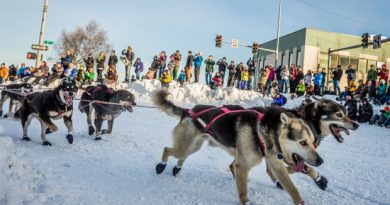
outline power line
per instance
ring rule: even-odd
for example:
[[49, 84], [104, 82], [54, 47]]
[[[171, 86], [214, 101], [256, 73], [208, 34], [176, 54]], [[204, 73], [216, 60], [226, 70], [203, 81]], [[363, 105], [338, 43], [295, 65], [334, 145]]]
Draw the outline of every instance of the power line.
[[358, 23], [368, 25], [374, 27], [385, 29], [390, 29], [389, 27], [373, 24], [372, 23], [353, 18], [345, 15], [340, 14], [331, 10], [325, 9], [308, 2], [301, 0], [295, 0], [297, 1], [311, 7], [315, 8], [324, 12], [329, 13], [342, 18]]

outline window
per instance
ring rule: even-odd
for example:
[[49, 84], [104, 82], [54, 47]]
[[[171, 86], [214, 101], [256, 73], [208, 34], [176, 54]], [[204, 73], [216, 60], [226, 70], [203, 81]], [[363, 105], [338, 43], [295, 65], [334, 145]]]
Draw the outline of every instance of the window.
[[358, 71], [363, 73], [367, 72], [367, 60], [365, 59], [359, 59], [358, 66]]
[[290, 52], [289, 55], [289, 64], [288, 62], [289, 68], [293, 63], [293, 52]]
[[340, 64], [342, 69], [345, 70], [348, 68], [349, 64], [349, 57], [347, 56], [340, 56]]
[[285, 58], [285, 54], [283, 53], [281, 57], [280, 67], [281, 66], [283, 66], [283, 63]]
[[301, 50], [298, 50], [297, 52], [296, 61], [296, 65], [298, 65], [302, 66], [301, 61]]

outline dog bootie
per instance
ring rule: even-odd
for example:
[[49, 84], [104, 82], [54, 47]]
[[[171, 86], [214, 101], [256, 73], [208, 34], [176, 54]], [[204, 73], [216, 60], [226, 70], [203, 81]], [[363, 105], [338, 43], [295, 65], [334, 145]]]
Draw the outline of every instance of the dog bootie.
[[279, 183], [281, 182], [276, 181], [276, 187], [282, 190], [283, 190], [283, 188], [281, 184]]
[[100, 132], [103, 134], [111, 134], [111, 133], [108, 129], [104, 129]]
[[95, 137], [96, 142], [97, 141], [102, 140], [102, 138], [100, 137]]
[[69, 144], [73, 144], [73, 135], [71, 134], [67, 134], [66, 136], [66, 140], [67, 139]]
[[165, 169], [166, 167], [166, 163], [162, 162], [157, 165], [156, 166], [156, 172], [157, 174], [161, 174]]
[[6, 114], [2, 117], [7, 118], [9, 117], [9, 114]]
[[45, 134], [49, 134], [54, 133], [48, 128], [47, 127]]
[[89, 126], [88, 131], [89, 135], [93, 135], [95, 132], [95, 130], [93, 126]]
[[28, 137], [23, 137], [22, 140], [25, 141], [30, 141], [32, 140]]
[[173, 176], [177, 176], [177, 173], [178, 175], [181, 170], [181, 166], [180, 168], [177, 164], [173, 169]]
[[48, 141], [44, 141], [42, 144], [42, 145], [47, 146], [52, 146], [52, 144]]
[[3, 112], [4, 111], [0, 111], [0, 118], [2, 116]]
[[323, 176], [319, 175], [317, 178], [316, 180], [315, 178], [315, 182], [320, 189], [322, 190], [326, 190], [328, 182], [328, 180]]

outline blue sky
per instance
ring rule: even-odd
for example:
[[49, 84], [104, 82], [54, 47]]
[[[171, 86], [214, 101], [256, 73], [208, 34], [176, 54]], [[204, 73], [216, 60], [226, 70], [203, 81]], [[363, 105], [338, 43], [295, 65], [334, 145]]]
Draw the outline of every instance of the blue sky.
[[[239, 39], [241, 43], [252, 44], [253, 41], [264, 42], [275, 38], [277, 18], [278, 0], [242, 0], [238, 1], [222, 0], [200, 0], [196, 1], [178, 0], [145, 0], [139, 1], [123, 0], [49, 0], [49, 9], [45, 39], [57, 41], [60, 33], [63, 29], [71, 30], [78, 26], [82, 26], [92, 19], [96, 20], [108, 33], [111, 43], [118, 52], [131, 44], [137, 56], [139, 56], [147, 63], [151, 62], [152, 56], [163, 50], [170, 54], [179, 49], [185, 56], [188, 50], [203, 52], [204, 56], [211, 54], [218, 58], [225, 56], [230, 60], [245, 61], [251, 56], [251, 50], [247, 48], [232, 49], [229, 45], [224, 44], [222, 48], [215, 48], [214, 38], [216, 34], [222, 34], [224, 39], [229, 41], [233, 38]], [[283, 0], [281, 28], [281, 34], [287, 34], [305, 27], [309, 27], [357, 35], [367, 32], [374, 34], [379, 33], [390, 37], [390, 1], [384, 0]], [[0, 37], [0, 61], [9, 64], [19, 64], [23, 62], [33, 65], [33, 61], [25, 59], [26, 54], [30, 49], [32, 43], [37, 43], [40, 26], [43, 0], [1, 0], [0, 5], [2, 9], [0, 21], [1, 28]], [[351, 21], [311, 7], [301, 2], [306, 2], [327, 10], [331, 10], [355, 20]], [[47, 55], [56, 58], [57, 54], [52, 51]], [[357, 21], [369, 22], [378, 26], [361, 23]]]

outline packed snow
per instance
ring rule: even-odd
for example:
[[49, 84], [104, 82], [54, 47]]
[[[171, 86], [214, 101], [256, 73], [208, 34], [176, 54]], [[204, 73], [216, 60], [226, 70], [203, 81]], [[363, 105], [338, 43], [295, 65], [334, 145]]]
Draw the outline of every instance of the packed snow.
[[[39, 134], [40, 128], [39, 124], [35, 119], [29, 129], [31, 142], [21, 141], [22, 131], [20, 122], [8, 119], [0, 119], [0, 205], [70, 204], [191, 204], [201, 205], [212, 204], [239, 204], [235, 182], [228, 167], [233, 158], [221, 149], [208, 146], [206, 142], [202, 149], [190, 157], [185, 163], [179, 176], [172, 177], [172, 169], [176, 163], [175, 159], [171, 158], [164, 173], [160, 175], [155, 174], [155, 165], [160, 161], [163, 148], [172, 144], [171, 131], [179, 120], [169, 116], [154, 108], [135, 107], [133, 113], [124, 113], [115, 121], [113, 135], [104, 135], [102, 141], [94, 141], [94, 136], [88, 136], [86, 116], [75, 109], [73, 118], [75, 133], [75, 144], [69, 145], [65, 139], [66, 129], [61, 120], [54, 122], [61, 127], [59, 131], [47, 136], [54, 146], [48, 147], [42, 146]], [[310, 178], [302, 174], [295, 174], [291, 177], [307, 204], [390, 204], [390, 186], [387, 181], [390, 168], [390, 155], [388, 151], [390, 144], [390, 129], [364, 124], [356, 131], [352, 131], [350, 136], [345, 137], [345, 142], [340, 144], [330, 136], [324, 140], [318, 150], [326, 162], [317, 170], [329, 180], [328, 189], [322, 192]], [[262, 97], [256, 92], [226, 88], [215, 91], [201, 84], [190, 84], [180, 88], [178, 84], [173, 84], [170, 88], [172, 100], [181, 106], [190, 107], [196, 104], [239, 104], [247, 107], [253, 106], [270, 105], [271, 99]], [[292, 204], [292, 200], [285, 191], [277, 189], [265, 172], [265, 162], [251, 171], [249, 179], [249, 197], [252, 204]], [[154, 91], [160, 87], [159, 81], [144, 81], [126, 85], [118, 85], [133, 92], [139, 105], [152, 105], [150, 99]], [[303, 99], [299, 98], [287, 103], [288, 108], [297, 106]]]

